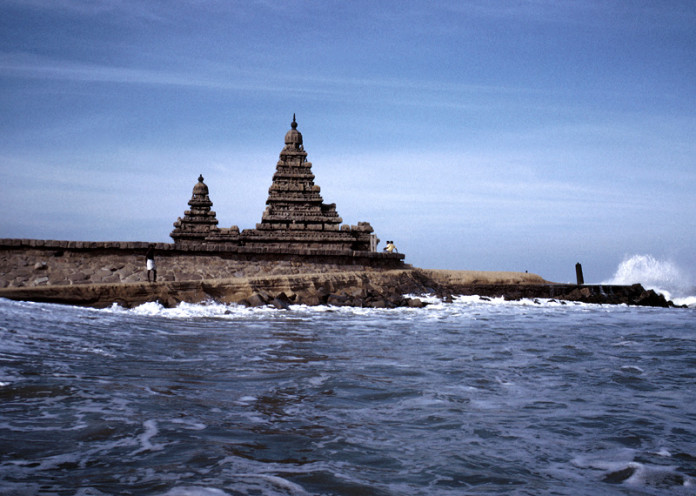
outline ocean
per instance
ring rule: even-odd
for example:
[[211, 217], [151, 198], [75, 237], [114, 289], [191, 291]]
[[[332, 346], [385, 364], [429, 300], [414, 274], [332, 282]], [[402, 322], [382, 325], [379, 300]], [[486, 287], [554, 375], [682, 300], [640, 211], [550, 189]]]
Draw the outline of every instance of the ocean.
[[696, 495], [696, 307], [667, 309], [567, 303], [551, 300], [506, 301], [471, 296], [444, 303], [430, 297], [427, 308], [390, 310], [293, 306], [290, 311], [209, 303], [166, 309], [154, 302], [132, 309], [98, 309], [0, 300], [0, 495], [151, 495], [174, 496], [275, 495], [448, 495], [477, 494], [534, 495]]

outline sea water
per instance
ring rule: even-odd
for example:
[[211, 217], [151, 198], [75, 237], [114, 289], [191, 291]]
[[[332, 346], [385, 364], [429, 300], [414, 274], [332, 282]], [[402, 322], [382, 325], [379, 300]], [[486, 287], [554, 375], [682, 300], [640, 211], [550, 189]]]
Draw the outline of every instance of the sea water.
[[551, 300], [506, 301], [472, 296], [445, 303], [430, 297], [427, 308], [390, 310], [293, 306], [291, 310], [255, 309], [212, 303], [166, 309], [155, 303], [128, 310], [116, 306], [104, 310], [0, 300], [0, 495], [81, 495], [429, 495], [494, 494], [533, 495], [696, 494], [696, 308], [665, 309], [567, 303]]

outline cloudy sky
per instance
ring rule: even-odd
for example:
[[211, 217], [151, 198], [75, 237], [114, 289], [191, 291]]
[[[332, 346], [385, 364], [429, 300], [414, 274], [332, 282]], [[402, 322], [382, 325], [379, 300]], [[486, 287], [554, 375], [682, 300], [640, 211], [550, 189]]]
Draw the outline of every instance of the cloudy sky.
[[253, 228], [260, 221], [277, 159], [294, 112], [325, 201], [335, 204], [345, 223], [371, 222], [382, 242], [392, 238], [411, 264], [428, 268], [531, 271], [558, 282], [575, 280], [574, 263], [582, 262], [588, 283], [608, 279], [625, 256], [649, 254], [694, 271], [696, 259], [696, 2], [686, 1], [562, 0], [327, 1], [119, 0], [0, 0], [0, 237], [81, 240], [135, 240], [168, 242], [173, 221], [184, 212], [199, 173], [204, 175], [221, 227]]

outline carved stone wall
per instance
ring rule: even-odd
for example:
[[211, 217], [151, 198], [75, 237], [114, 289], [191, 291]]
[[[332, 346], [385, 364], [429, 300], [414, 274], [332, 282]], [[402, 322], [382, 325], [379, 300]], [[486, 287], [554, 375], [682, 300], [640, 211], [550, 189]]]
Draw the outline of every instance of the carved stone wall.
[[188, 203], [191, 209], [184, 212], [184, 218], [179, 217], [174, 224], [175, 228], [170, 235], [176, 243], [184, 244], [191, 243], [204, 243], [208, 237], [219, 234], [220, 231], [217, 226], [218, 222], [215, 211], [211, 210], [213, 204], [209, 197], [209, 190], [201, 174], [198, 179], [198, 183], [194, 186], [192, 196]]
[[[184, 281], [270, 275], [321, 273], [350, 270], [355, 271], [404, 268], [403, 255], [369, 252], [359, 254], [325, 250], [277, 250], [255, 247], [157, 243], [154, 247], [158, 273], [158, 282], [173, 281]], [[101, 283], [146, 282], [145, 254], [150, 243], [142, 242], [88, 242], [22, 239], [0, 239], [0, 288]]]

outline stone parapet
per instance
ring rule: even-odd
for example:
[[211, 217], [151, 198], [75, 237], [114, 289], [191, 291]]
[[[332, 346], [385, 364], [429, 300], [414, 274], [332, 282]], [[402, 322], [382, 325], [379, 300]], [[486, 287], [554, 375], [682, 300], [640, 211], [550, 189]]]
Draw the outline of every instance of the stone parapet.
[[[58, 240], [30, 239], [24, 238], [0, 238], [0, 250], [10, 248], [33, 248], [56, 249], [72, 250], [113, 249], [129, 250], [136, 249], [146, 249], [151, 243], [145, 242], [123, 241], [80, 241]], [[158, 243], [154, 246], [164, 249], [174, 245], [167, 243]]]
[[9, 248], [36, 248], [74, 250], [96, 250], [103, 249], [126, 250], [146, 250], [152, 244], [157, 251], [186, 252], [200, 252], [256, 254], [296, 255], [311, 256], [332, 256], [373, 259], [393, 259], [404, 260], [405, 254], [396, 253], [356, 251], [349, 250], [297, 248], [281, 249], [259, 246], [246, 246], [203, 244], [182, 245], [171, 243], [156, 243], [141, 241], [87, 241], [51, 240], [20, 238], [0, 238], [0, 250], [5, 250]]
[[[196, 280], [263, 275], [296, 274], [310, 272], [321, 273], [341, 270], [386, 269], [404, 268], [403, 255], [372, 252], [358, 252], [347, 250], [252, 246], [219, 245], [194, 243], [186, 244], [154, 243], [159, 281], [173, 281]], [[0, 287], [23, 287], [101, 283], [126, 283], [146, 281], [145, 254], [150, 242], [127, 242], [105, 241], [98, 242], [25, 239], [0, 239]]]

